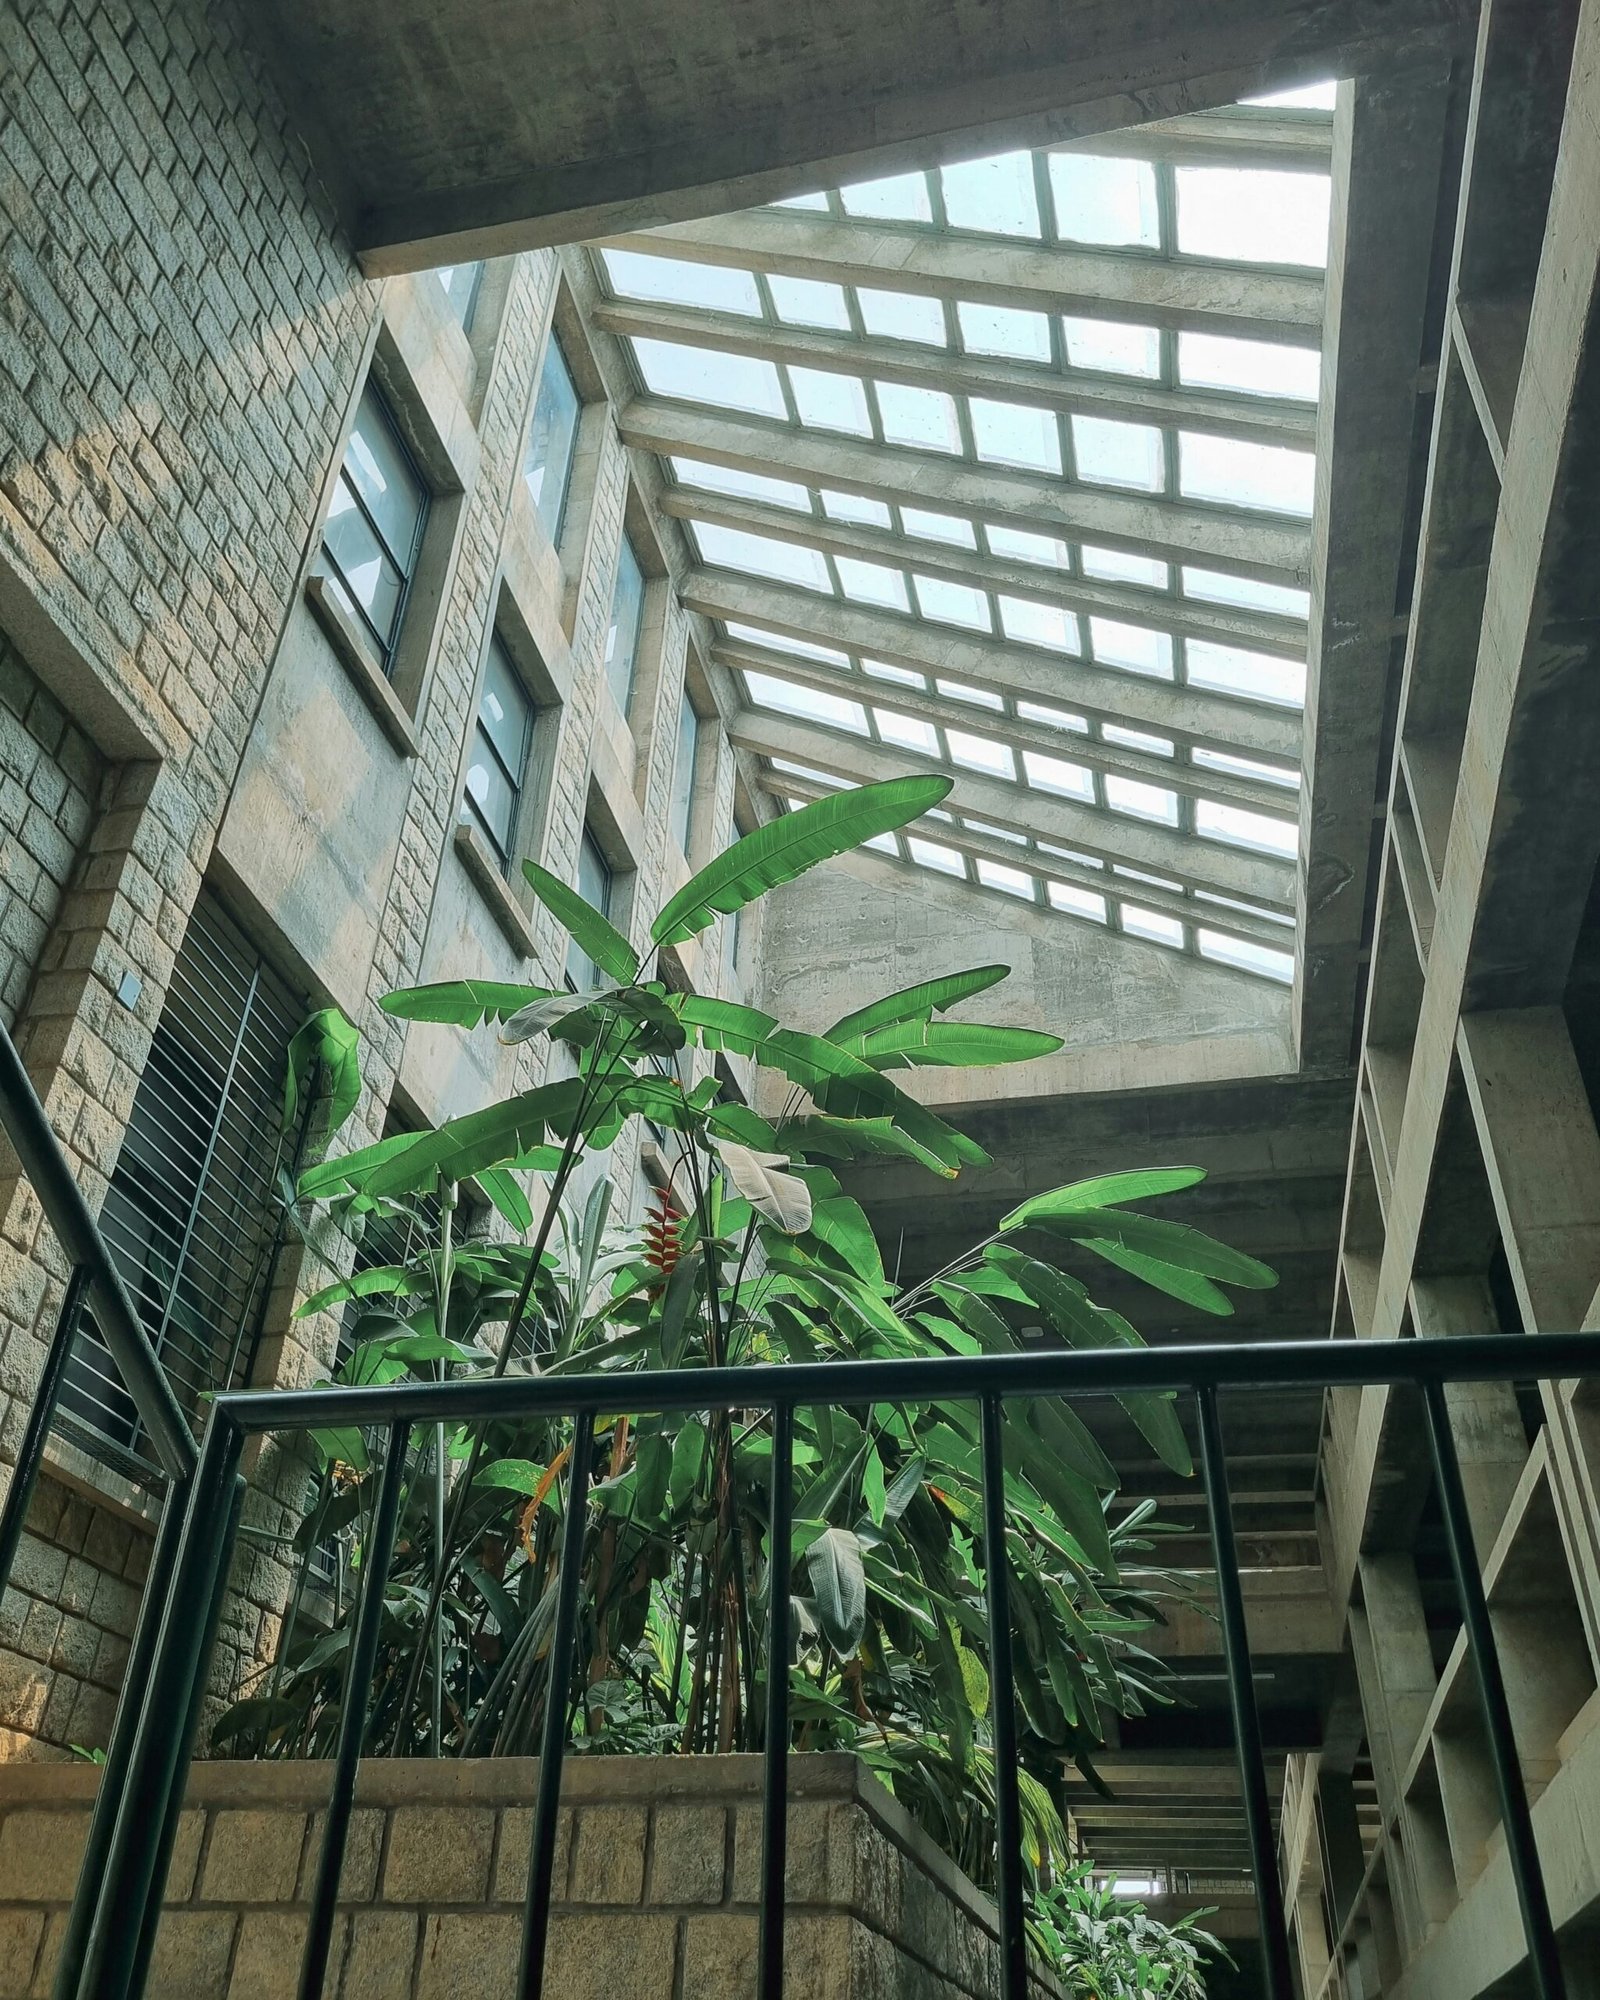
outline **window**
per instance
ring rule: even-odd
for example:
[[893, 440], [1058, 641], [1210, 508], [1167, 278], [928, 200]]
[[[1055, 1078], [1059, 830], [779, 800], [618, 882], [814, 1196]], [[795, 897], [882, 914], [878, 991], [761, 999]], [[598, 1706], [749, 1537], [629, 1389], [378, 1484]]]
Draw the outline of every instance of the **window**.
[[437, 267], [433, 273], [443, 293], [447, 308], [459, 323], [464, 333], [471, 333], [484, 267], [482, 261]]
[[681, 696], [669, 820], [671, 834], [678, 848], [687, 856], [694, 795], [696, 755], [698, 742], [699, 718], [686, 688]]
[[372, 637], [383, 673], [390, 676], [409, 587], [414, 576], [428, 510], [428, 492], [381, 396], [370, 381], [363, 393], [336, 485], [324, 534], [323, 559], [335, 595]]
[[[274, 1176], [293, 1161], [297, 1134], [282, 1127], [286, 1052], [305, 1005], [262, 960], [210, 889], [202, 889], [185, 934], [100, 1217], [105, 1238], [181, 1405], [198, 1422], [205, 1393], [239, 1386], [250, 1373], [265, 1282], [277, 1242]], [[101, 1459], [142, 1480], [151, 1471], [135, 1406], [93, 1325], [87, 1321], [69, 1366], [61, 1404], [61, 1427]]]
[[481, 830], [503, 867], [509, 872], [534, 725], [534, 707], [500, 639], [494, 636], [490, 641], [483, 688], [464, 789], [461, 817]]
[[[576, 885], [580, 896], [604, 916], [610, 918], [614, 886], [614, 873], [587, 826], [581, 838]], [[569, 943], [566, 971], [568, 980], [575, 991], [593, 990], [603, 982], [600, 970], [573, 938]]]
[[620, 710], [626, 716], [631, 701], [643, 620], [645, 579], [632, 544], [625, 533], [620, 543], [604, 660], [605, 677]]
[[551, 332], [535, 403], [524, 471], [535, 509], [553, 544], [560, 544], [570, 486], [576, 434], [581, 405], [559, 338]]

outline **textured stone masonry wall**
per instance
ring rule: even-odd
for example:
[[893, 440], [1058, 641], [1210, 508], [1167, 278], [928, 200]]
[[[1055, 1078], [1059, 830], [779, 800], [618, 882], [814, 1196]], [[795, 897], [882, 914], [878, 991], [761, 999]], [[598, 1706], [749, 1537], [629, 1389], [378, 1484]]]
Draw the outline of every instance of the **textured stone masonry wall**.
[[[760, 1848], [761, 1760], [748, 1756], [680, 1759], [572, 1758], [564, 1773], [546, 1990], [570, 2000], [741, 2000], [754, 1995]], [[450, 1763], [370, 1762], [361, 1772], [327, 1992], [344, 2000], [511, 2000], [515, 1979], [537, 1763], [519, 1759]], [[788, 2000], [987, 2000], [999, 1990], [992, 1908], [851, 1757], [822, 1755], [792, 1760], [786, 1961]], [[327, 1764], [197, 1765], [173, 1858], [148, 2000], [273, 2000], [294, 1989], [330, 1768]], [[45, 2000], [73, 1881], [95, 1775], [17, 1767], [0, 1773], [0, 2000]]]

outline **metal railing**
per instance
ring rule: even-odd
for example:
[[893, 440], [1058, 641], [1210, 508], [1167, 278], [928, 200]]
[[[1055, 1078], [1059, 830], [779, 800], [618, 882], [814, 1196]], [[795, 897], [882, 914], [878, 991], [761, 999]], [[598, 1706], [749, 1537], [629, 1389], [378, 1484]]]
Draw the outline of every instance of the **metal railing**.
[[[592, 1447], [597, 1417], [671, 1411], [773, 1412], [767, 1660], [788, 1661], [795, 1409], [965, 1399], [981, 1410], [984, 1534], [997, 1804], [996, 1870], [1002, 2000], [1025, 2000], [1028, 1986], [1011, 1626], [1004, 1535], [1003, 1403], [1011, 1397], [1177, 1390], [1196, 1398], [1202, 1475], [1215, 1553], [1216, 1593], [1260, 1925], [1267, 2000], [1291, 2000], [1294, 1990], [1218, 1409], [1220, 1390], [1412, 1384], [1422, 1396], [1443, 1522], [1482, 1704], [1512, 1872], [1527, 1940], [1531, 1988], [1540, 2000], [1561, 2000], [1565, 1987], [1443, 1389], [1446, 1382], [1578, 1377], [1600, 1373], [1600, 1339], [1581, 1334], [1128, 1349], [496, 1379], [224, 1394], [214, 1401], [182, 1522], [130, 1760], [101, 1789], [114, 1795], [114, 1835], [78, 1892], [94, 1915], [76, 1984], [57, 1987], [57, 2000], [133, 2000], [143, 1992], [237, 1520], [241, 1454], [251, 1434], [356, 1425], [387, 1429], [373, 1532], [362, 1563], [362, 1584], [299, 1986], [300, 2000], [322, 2000], [393, 1547], [407, 1439], [414, 1424], [538, 1418], [572, 1421], [569, 1480], [548, 1672], [551, 1691], [572, 1689]], [[790, 1687], [787, 1671], [766, 1674], [759, 1971], [760, 2000], [783, 1994]], [[568, 1698], [545, 1701], [519, 1979], [519, 2000], [542, 1996], [561, 1775], [571, 1712]]]

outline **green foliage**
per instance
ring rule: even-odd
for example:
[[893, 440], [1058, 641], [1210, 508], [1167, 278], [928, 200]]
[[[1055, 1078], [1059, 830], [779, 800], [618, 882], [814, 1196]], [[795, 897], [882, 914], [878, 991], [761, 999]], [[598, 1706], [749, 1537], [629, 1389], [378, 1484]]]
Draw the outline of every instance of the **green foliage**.
[[[611, 983], [582, 994], [459, 979], [389, 995], [394, 1017], [564, 1046], [573, 1071], [425, 1133], [398, 1135], [306, 1169], [297, 1194], [409, 1240], [403, 1251], [319, 1292], [302, 1310], [343, 1313], [348, 1342], [339, 1380], [369, 1384], [536, 1367], [547, 1375], [1011, 1351], [1039, 1320], [1074, 1347], [1138, 1343], [1130, 1323], [1092, 1299], [1079, 1267], [1132, 1258], [1157, 1287], [1264, 1283], [1264, 1266], [1129, 1205], [1191, 1185], [1199, 1168], [1142, 1169], [1038, 1196], [915, 1286], [891, 1279], [864, 1210], [839, 1185], [834, 1162], [898, 1156], [946, 1180], [987, 1156], [883, 1072], [906, 1064], [1016, 1062], [1061, 1046], [1039, 1032], [935, 1018], [1005, 977], [992, 965], [920, 983], [809, 1035], [741, 1004], [670, 989], [576, 893], [530, 865], [528, 880]], [[972, 1405], [934, 1401], [796, 1413], [795, 1535], [776, 1561], [766, 1531], [772, 1432], [765, 1414], [696, 1412], [613, 1419], [597, 1435], [581, 1581], [579, 1750], [758, 1749], [766, 1674], [789, 1673], [797, 1746], [855, 1750], [979, 1882], [991, 1874], [994, 1786], [981, 1456]], [[544, 1417], [418, 1429], [408, 1459], [365, 1747], [388, 1755], [528, 1753], [539, 1741], [572, 1440], [571, 1422]], [[1117, 1495], [1117, 1476], [1084, 1416], [1057, 1397], [1013, 1404], [1005, 1423], [1005, 1557], [1011, 1569], [1024, 1812], [1030, 1866], [1041, 1884], [1068, 1861], [1058, 1793], [1068, 1760], [1088, 1770], [1112, 1720], [1169, 1699], [1141, 1641], [1188, 1582], [1160, 1565], [1152, 1508]], [[299, 1569], [277, 1661], [213, 1734], [231, 1749], [267, 1755], [328, 1755], [341, 1716], [355, 1593], [375, 1503], [377, 1440], [355, 1425], [313, 1434], [316, 1493], [289, 1545]], [[909, 778], [828, 798], [741, 841], [672, 898], [650, 931], [657, 944], [678, 941], [826, 856], [928, 810], [947, 781]], [[611, 1227], [611, 1184], [598, 1177], [580, 1215], [568, 1200], [578, 1171], [638, 1116], [656, 1125], [673, 1171], [671, 1194], [638, 1235]], [[723, 1090], [712, 1059], [727, 1050], [787, 1084], [777, 1115], [761, 1116]], [[1191, 1469], [1171, 1397], [1125, 1396], [1127, 1413], [1169, 1467]], [[500, 1215], [496, 1242], [459, 1235], [456, 1188], [474, 1182]], [[765, 1657], [772, 1591], [790, 1596], [796, 1645], [786, 1663]], [[332, 1575], [332, 1619], [305, 1615]]]
[[1210, 1959], [1234, 1964], [1226, 1948], [1200, 1925], [1214, 1911], [1204, 1908], [1169, 1924], [1152, 1915], [1142, 1902], [1112, 1893], [1110, 1886], [1095, 1880], [1092, 1863], [1080, 1863], [1064, 1871], [1049, 1886], [1035, 1889], [1029, 1914], [1030, 1939], [1042, 1960], [1052, 1968], [1073, 2000], [1206, 2000], [1205, 1966]]

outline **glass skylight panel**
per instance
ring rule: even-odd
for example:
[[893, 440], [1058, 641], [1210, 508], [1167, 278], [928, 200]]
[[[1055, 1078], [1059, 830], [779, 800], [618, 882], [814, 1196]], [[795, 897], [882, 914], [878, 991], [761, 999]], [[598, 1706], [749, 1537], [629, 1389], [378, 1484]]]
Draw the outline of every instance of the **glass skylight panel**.
[[881, 740], [895, 747], [934, 757], [941, 755], [936, 731], [928, 722], [889, 710], [873, 709], [873, 715]]
[[1184, 941], [1184, 928], [1181, 922], [1133, 904], [1123, 904], [1121, 914], [1122, 928], [1128, 934], [1175, 948], [1181, 948]]
[[725, 622], [725, 630], [731, 639], [759, 645], [843, 668], [849, 664], [846, 654], [841, 651], [769, 629], [730, 620]]
[[1242, 757], [1196, 745], [1191, 752], [1191, 762], [1195, 767], [1233, 776], [1271, 784], [1290, 790], [1299, 790], [1301, 774], [1296, 769]]
[[988, 462], [1059, 474], [1062, 469], [1059, 435], [1053, 413], [1038, 408], [975, 397], [969, 403], [977, 456]]
[[865, 849], [888, 854], [898, 859], [900, 855], [900, 849], [896, 836], [891, 833], [883, 833], [871, 837], [861, 843]]
[[875, 386], [885, 439], [891, 443], [952, 454], [961, 451], [961, 438], [954, 399], [943, 391], [880, 381]]
[[1161, 491], [1165, 485], [1165, 462], [1161, 432], [1155, 427], [1075, 414], [1071, 420], [1076, 471], [1082, 480], [1152, 492]]
[[1043, 313], [1017, 308], [963, 301], [957, 303], [957, 316], [963, 347], [968, 353], [1048, 363], [1052, 358], [1049, 322]]
[[751, 700], [760, 706], [801, 719], [863, 735], [868, 732], [865, 711], [859, 703], [831, 693], [807, 687], [758, 672], [746, 671], [744, 676]]
[[986, 775], [1014, 780], [1016, 776], [1014, 755], [1010, 748], [992, 738], [973, 735], [959, 730], [946, 728], [946, 736], [951, 758], [957, 765]]
[[908, 536], [970, 550], [976, 550], [976, 533], [971, 522], [963, 518], [901, 505], [900, 511], [902, 526]]
[[827, 194], [819, 191], [801, 194], [776, 200], [770, 206], [778, 208], [828, 212]]
[[1022, 753], [1024, 771], [1029, 784], [1038, 789], [1062, 796], [1093, 803], [1095, 796], [1092, 773], [1085, 768], [1040, 752], [1024, 749]]
[[778, 317], [786, 323], [832, 330], [850, 330], [851, 323], [845, 289], [838, 284], [770, 272], [767, 281]]
[[1021, 870], [979, 856], [975, 862], [977, 876], [981, 885], [1030, 901], [1035, 900], [1035, 887], [1033, 878]]
[[1177, 168], [1177, 248], [1185, 254], [1236, 262], [1320, 267], [1326, 265], [1331, 185], [1326, 175], [1253, 168], [1181, 167]]
[[834, 773], [826, 772], [805, 764], [775, 756], [768, 760], [774, 770], [828, 788], [854, 788], [849, 781]]
[[810, 513], [810, 497], [807, 489], [797, 484], [742, 470], [673, 456], [669, 461], [675, 480], [680, 484], [702, 490]]
[[692, 527], [703, 558], [710, 563], [834, 595], [834, 587], [824, 559], [818, 551], [765, 536], [696, 521]]
[[1303, 620], [1309, 620], [1310, 597], [1308, 592], [1237, 576], [1185, 566], [1182, 571], [1182, 587], [1186, 596], [1204, 601], [1263, 611]]
[[1165, 679], [1173, 678], [1173, 646], [1169, 635], [1119, 621], [1096, 617], [1089, 619], [1094, 659], [1098, 662]]
[[1078, 654], [1081, 648], [1077, 619], [1057, 605], [1002, 594], [997, 599], [1003, 632], [1008, 639], [1072, 655]]
[[1228, 804], [1202, 799], [1195, 803], [1195, 831], [1218, 840], [1293, 859], [1298, 851], [1298, 830], [1295, 823]]
[[1114, 811], [1172, 826], [1177, 824], [1178, 811], [1176, 794], [1167, 789], [1115, 774], [1106, 774], [1104, 780], [1106, 804]]
[[1172, 740], [1108, 723], [1102, 725], [1100, 735], [1104, 742], [1145, 754], [1170, 758], [1176, 753]]
[[1191, 639], [1186, 646], [1188, 680], [1195, 686], [1281, 704], [1304, 707], [1306, 669], [1303, 664], [1211, 642]]
[[1315, 471], [1315, 454], [1279, 446], [1263, 445], [1209, 434], [1185, 431], [1179, 434], [1180, 492], [1188, 497], [1309, 517], [1312, 511]]
[[1089, 725], [1084, 717], [1044, 705], [1019, 700], [1016, 711], [1019, 718], [1065, 732], [1088, 735]]
[[903, 573], [896, 569], [877, 563], [836, 555], [835, 563], [845, 595], [852, 600], [899, 611], [908, 611], [910, 607]]
[[873, 335], [943, 347], [948, 345], [948, 332], [943, 306], [938, 299], [905, 292], [857, 286], [856, 294], [866, 332]]
[[1022, 847], [1028, 846], [1028, 836], [1012, 828], [996, 825], [965, 815], [961, 822], [969, 831]]
[[986, 524], [986, 535], [990, 553], [996, 558], [1013, 559], [1044, 567], [1065, 568], [1069, 566], [1070, 554], [1066, 544], [1057, 538], [1024, 530], [1013, 529], [996, 524]]
[[1064, 315], [1063, 324], [1068, 364], [1076, 368], [1153, 379], [1161, 373], [1160, 335], [1158, 329], [1113, 321]]
[[1248, 98], [1241, 101], [1247, 106], [1271, 109], [1300, 109], [1326, 111], [1334, 111], [1337, 101], [1337, 83], [1331, 80]]
[[960, 852], [947, 846], [912, 835], [906, 835], [907, 847], [913, 861], [922, 866], [947, 875], [964, 877], [966, 873], [965, 859]]
[[970, 586], [913, 571], [913, 581], [919, 607], [924, 617], [987, 633], [992, 630], [988, 598], [985, 593]]
[[1058, 236], [1067, 241], [1102, 246], [1160, 248], [1160, 226], [1154, 169], [1149, 162], [1135, 159], [1104, 158], [1086, 153], [1050, 153], [1049, 169]]
[[804, 425], [862, 436], [871, 436], [872, 429], [864, 385], [858, 377], [790, 365], [788, 373], [800, 420]]
[[619, 297], [692, 306], [762, 318], [763, 308], [755, 278], [751, 272], [663, 256], [604, 248], [601, 254], [610, 287]]
[[925, 174], [917, 172], [884, 177], [843, 187], [839, 192], [847, 215], [869, 219], [926, 222], [932, 221], [931, 201]]
[[1201, 927], [1197, 934], [1197, 947], [1203, 958], [1226, 964], [1287, 984], [1293, 980], [1294, 960], [1291, 954], [1275, 951], [1263, 946]]
[[1295, 346], [1278, 342], [1182, 331], [1178, 335], [1178, 378], [1185, 386], [1212, 388], [1246, 394], [1291, 398], [1316, 403], [1320, 392], [1321, 357], [1318, 348]]
[[947, 222], [954, 228], [1036, 238], [1041, 234], [1031, 152], [1022, 151], [941, 167], [940, 171]]
[[863, 658], [861, 664], [863, 672], [871, 678], [890, 683], [925, 690], [927, 684], [924, 676], [898, 665], [869, 658]]
[[772, 417], [784, 417], [787, 413], [777, 369], [770, 362], [636, 336], [631, 344], [645, 386], [651, 393]]
[[875, 499], [824, 489], [820, 495], [825, 513], [831, 519], [854, 524], [889, 529], [893, 523], [888, 506]]
[[1004, 703], [1000, 695], [990, 690], [982, 689], [960, 682], [939, 677], [936, 681], [936, 691], [946, 698], [998, 713], [1003, 711]]
[[1045, 885], [1048, 901], [1053, 908], [1102, 924], [1107, 921], [1107, 909], [1104, 897], [1083, 889], [1051, 879]]
[[1163, 591], [1169, 588], [1171, 571], [1165, 562], [1118, 551], [1083, 545], [1079, 551], [1084, 576], [1103, 580], [1124, 582]]

